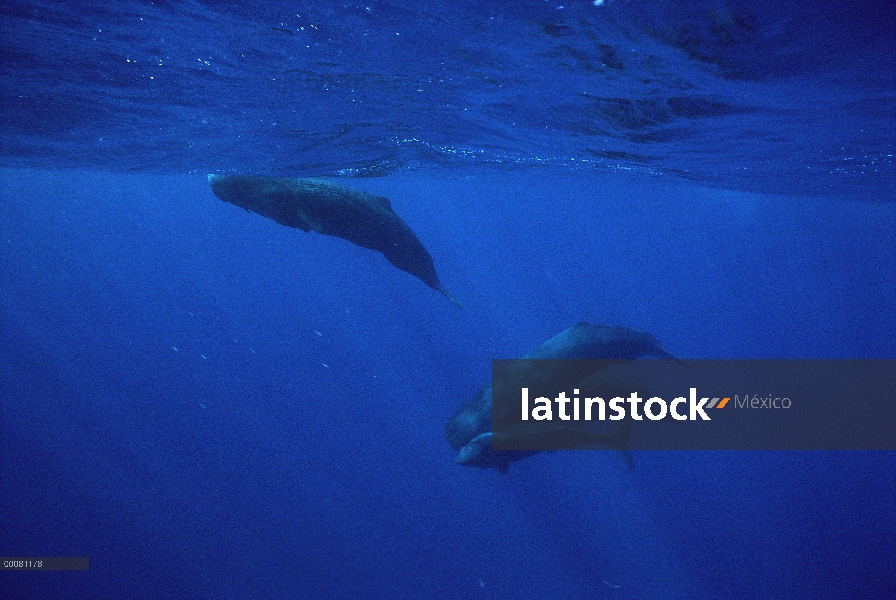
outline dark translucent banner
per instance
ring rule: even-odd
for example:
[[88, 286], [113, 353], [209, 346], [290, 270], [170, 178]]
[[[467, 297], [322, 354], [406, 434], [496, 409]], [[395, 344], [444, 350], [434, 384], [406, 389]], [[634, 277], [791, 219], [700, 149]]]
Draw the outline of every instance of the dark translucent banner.
[[3, 557], [0, 561], [0, 569], [5, 570], [42, 570], [46, 571], [55, 570], [89, 570], [89, 557]]
[[600, 448], [656, 450], [896, 450], [896, 360], [631, 360], [493, 360], [492, 449], [497, 450], [549, 450]]

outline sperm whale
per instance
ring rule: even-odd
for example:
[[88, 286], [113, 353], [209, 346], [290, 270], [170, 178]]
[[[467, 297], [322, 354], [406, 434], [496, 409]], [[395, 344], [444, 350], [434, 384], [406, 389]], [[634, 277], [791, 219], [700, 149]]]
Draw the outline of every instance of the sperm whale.
[[208, 178], [213, 193], [222, 200], [273, 220], [281, 225], [341, 238], [359, 246], [380, 252], [396, 267], [415, 276], [427, 285], [443, 294], [460, 307], [458, 300], [442, 286], [436, 273], [432, 257], [414, 233], [393, 210], [389, 199], [349, 187], [314, 178], [283, 178], [211, 174]]

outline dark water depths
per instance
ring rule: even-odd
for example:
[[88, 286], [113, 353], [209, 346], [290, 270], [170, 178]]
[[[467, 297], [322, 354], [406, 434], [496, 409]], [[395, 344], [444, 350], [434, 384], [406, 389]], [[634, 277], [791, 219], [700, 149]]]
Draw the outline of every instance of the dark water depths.
[[[0, 16], [0, 555], [91, 557], [90, 572], [0, 573], [0, 598], [526, 598], [601, 599], [882, 598], [896, 595], [896, 454], [889, 452], [635, 452], [632, 472], [611, 452], [556, 452], [513, 463], [507, 475], [458, 466], [443, 433], [446, 420], [488, 379], [491, 358], [520, 355], [579, 320], [645, 329], [681, 358], [896, 358], [896, 209], [893, 11], [891, 3], [612, 2], [580, 2], [274, 3], [149, 2], [83, 3], [5, 1]], [[216, 199], [205, 180], [208, 172], [342, 176], [341, 182], [386, 197], [431, 253], [441, 281], [464, 310], [374, 253], [335, 238], [290, 229]]]

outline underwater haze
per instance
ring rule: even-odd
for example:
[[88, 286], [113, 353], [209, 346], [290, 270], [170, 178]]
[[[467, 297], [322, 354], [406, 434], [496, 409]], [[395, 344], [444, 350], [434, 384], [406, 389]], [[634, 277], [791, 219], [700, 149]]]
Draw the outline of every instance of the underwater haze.
[[[0, 572], [0, 598], [562, 599], [566, 600], [896, 598], [896, 452], [632, 452], [633, 470], [613, 451], [550, 451], [513, 463], [507, 473], [461, 466], [445, 436], [445, 423], [491, 378], [491, 359], [519, 357], [580, 320], [645, 330], [678, 358], [896, 358], [896, 6], [891, 2], [664, 0], [276, 2], [4, 0], [0, 5], [0, 556], [91, 558], [89, 571]], [[431, 255], [440, 280], [464, 309], [374, 252], [335, 237], [302, 232], [218, 199], [207, 174], [324, 178], [385, 198]]]

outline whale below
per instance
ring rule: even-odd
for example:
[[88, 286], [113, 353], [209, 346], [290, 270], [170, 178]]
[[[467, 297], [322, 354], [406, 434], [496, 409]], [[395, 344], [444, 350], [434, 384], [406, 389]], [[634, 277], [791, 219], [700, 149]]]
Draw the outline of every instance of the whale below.
[[[665, 350], [651, 334], [625, 327], [594, 324], [582, 321], [549, 339], [525, 355], [524, 359], [596, 359], [625, 362], [647, 356], [673, 360], [687, 366]], [[503, 473], [507, 472], [509, 463], [531, 456], [539, 451], [496, 451], [491, 449], [492, 409], [492, 384], [490, 380], [460, 408], [446, 425], [445, 434], [449, 443], [458, 453], [456, 462], [461, 465], [497, 469]], [[560, 425], [548, 435], [576, 435], [583, 447], [602, 447], [617, 450], [631, 468], [631, 458], [627, 447], [631, 421], [626, 419], [612, 436], [580, 430], [572, 431], [568, 426]], [[605, 387], [642, 391], [632, 383], [608, 370], [601, 370], [596, 372], [576, 372], [575, 377], [581, 382], [596, 378]], [[569, 380], [570, 372], [553, 374], [558, 378]]]
[[214, 194], [222, 200], [273, 220], [281, 225], [341, 238], [359, 246], [380, 252], [396, 267], [415, 276], [427, 285], [443, 294], [460, 307], [458, 300], [443, 287], [436, 273], [432, 257], [414, 233], [393, 210], [388, 199], [349, 187], [314, 178], [283, 178], [209, 174], [208, 180]]

